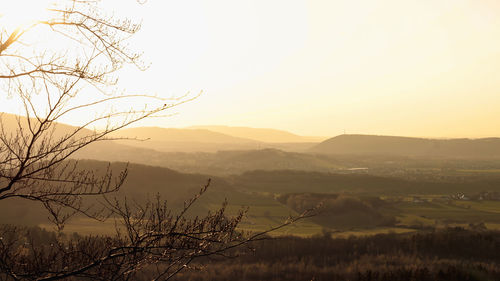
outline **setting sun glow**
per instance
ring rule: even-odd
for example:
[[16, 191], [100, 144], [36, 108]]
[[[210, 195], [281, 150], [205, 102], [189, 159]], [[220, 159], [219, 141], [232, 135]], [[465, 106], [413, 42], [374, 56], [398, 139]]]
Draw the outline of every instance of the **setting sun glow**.
[[0, 22], [2, 29], [8, 31], [20, 28], [24, 28], [36, 22], [42, 20], [46, 20], [49, 15], [50, 11], [49, 10], [53, 4], [55, 0], [16, 0], [14, 1], [5, 1], [2, 5], [0, 12]]
[[[147, 71], [138, 73], [128, 68], [119, 73], [121, 86], [129, 91], [152, 93], [167, 97], [204, 91], [200, 98], [182, 107], [174, 117], [148, 121], [142, 125], [166, 127], [181, 127], [206, 124], [279, 128], [310, 135], [336, 135], [344, 132], [373, 134], [440, 137], [474, 137], [499, 136], [500, 79], [498, 69], [500, 65], [500, 2], [467, 0], [455, 1], [411, 0], [353, 1], [300, 0], [250, 1], [215, 0], [207, 1], [150, 1], [140, 6], [135, 0], [102, 0], [106, 14], [118, 14], [140, 19], [143, 28], [130, 43], [133, 48], [144, 53], [144, 61], [152, 66]], [[2, 26], [14, 28], [44, 17], [51, 0], [18, 0], [5, 2], [0, 9]], [[0, 111], [9, 111], [11, 107], [0, 104]]]

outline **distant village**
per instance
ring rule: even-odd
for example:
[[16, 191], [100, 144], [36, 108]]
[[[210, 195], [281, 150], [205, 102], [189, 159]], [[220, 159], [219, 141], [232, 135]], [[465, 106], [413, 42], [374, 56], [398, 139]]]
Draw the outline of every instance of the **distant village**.
[[419, 196], [413, 196], [412, 201], [414, 203], [422, 203], [432, 201], [437, 201], [446, 202], [454, 200], [463, 201], [500, 201], [500, 192], [490, 192], [484, 191], [479, 193], [466, 195], [466, 194], [460, 192], [452, 195], [444, 196], [437, 198], [433, 198], [432, 200], [428, 198], [423, 198]]
[[500, 201], [500, 192], [488, 192], [484, 191], [479, 193], [470, 195], [466, 195], [463, 193], [458, 193], [450, 196], [454, 200], [470, 201], [468, 200], [479, 201], [487, 200], [490, 201]]

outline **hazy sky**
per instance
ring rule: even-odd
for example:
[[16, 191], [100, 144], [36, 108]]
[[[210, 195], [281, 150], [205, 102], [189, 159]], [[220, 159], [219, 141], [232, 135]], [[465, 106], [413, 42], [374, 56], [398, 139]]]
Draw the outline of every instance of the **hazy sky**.
[[122, 85], [133, 91], [142, 90], [168, 96], [204, 90], [202, 97], [176, 109], [177, 116], [151, 120], [141, 124], [168, 127], [210, 124], [279, 128], [301, 134], [332, 136], [343, 132], [392, 135], [445, 137], [500, 136], [500, 1], [456, 0], [379, 0], [311, 1], [289, 0], [188, 0], [176, 1], [150, 0], [142, 6], [124, 4], [124, 0], [116, 1], [107, 0], [121, 13], [143, 19], [143, 28], [133, 41], [132, 45], [145, 52], [144, 58], [153, 64], [146, 73], [127, 71], [122, 72]]

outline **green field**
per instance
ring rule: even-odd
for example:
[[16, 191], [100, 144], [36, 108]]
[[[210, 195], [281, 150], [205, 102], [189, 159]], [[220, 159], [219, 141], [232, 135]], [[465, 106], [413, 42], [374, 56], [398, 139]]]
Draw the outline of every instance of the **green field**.
[[483, 223], [493, 227], [500, 223], [500, 201], [456, 201], [454, 200], [447, 203], [425, 202], [420, 203], [406, 202], [395, 203], [395, 208], [401, 212], [398, 216], [400, 226], [419, 226], [421, 227], [428, 226], [438, 227], [454, 225], [463, 225]]
[[[323, 225], [322, 221], [314, 218], [301, 220], [289, 226], [274, 231], [271, 235], [293, 235], [305, 237], [330, 233], [335, 237], [361, 236], [385, 233], [403, 233], [412, 232], [431, 227], [435, 228], [450, 227], [467, 227], [471, 224], [483, 223], [489, 229], [500, 229], [500, 201], [464, 201], [434, 202], [430, 201], [417, 203], [411, 201], [409, 197], [396, 202], [392, 202], [380, 209], [383, 214], [395, 216], [397, 222], [391, 226], [379, 226], [361, 227], [354, 222], [359, 219], [360, 213], [347, 214], [337, 222], [334, 220], [327, 225]], [[298, 216], [297, 212], [270, 198], [265, 199], [248, 196], [248, 205], [238, 204], [229, 204], [226, 210], [228, 215], [236, 215], [239, 211], [248, 207], [248, 211], [239, 227], [241, 231], [258, 232], [266, 231], [281, 224], [290, 216]], [[86, 218], [78, 218], [70, 221], [64, 230], [69, 233], [76, 232], [83, 234], [109, 234], [115, 232], [115, 222], [111, 219], [103, 223]], [[201, 202], [196, 212], [201, 212], [208, 209], [213, 211], [221, 207], [219, 203]], [[52, 227], [49, 223], [39, 225], [48, 229]], [[432, 196], [424, 199], [436, 198], [438, 196]], [[345, 222], [352, 221], [352, 226]], [[388, 202], [392, 199], [386, 198]]]
[[[488, 228], [500, 228], [500, 201], [451, 200], [459, 194], [467, 194], [467, 198], [479, 198], [479, 192], [487, 192], [493, 199], [500, 190], [500, 178], [496, 174], [500, 169], [490, 162], [474, 162], [468, 166], [461, 162], [447, 170], [442, 168], [450, 165], [439, 162], [431, 165], [414, 162], [415, 166], [399, 170], [392, 167], [382, 176], [366, 174], [339, 174], [288, 170], [266, 171], [254, 171], [222, 178], [213, 178], [210, 187], [192, 207], [188, 213], [190, 217], [201, 216], [217, 210], [227, 201], [226, 215], [235, 216], [242, 210], [247, 210], [239, 229], [244, 231], [261, 232], [280, 225], [290, 216], [296, 216], [304, 210], [321, 204], [329, 206], [322, 213], [313, 218], [301, 220], [293, 225], [275, 231], [273, 235], [287, 235], [310, 236], [331, 233], [336, 236], [363, 235], [390, 232], [406, 232], [429, 228], [440, 228], [450, 226], [464, 226], [482, 224]], [[167, 200], [174, 213], [179, 211], [183, 201], [197, 194], [209, 177], [197, 174], [183, 174], [168, 169], [132, 164], [130, 168], [130, 175], [119, 194], [142, 202], [158, 193]], [[5, 202], [3, 207], [19, 214], [14, 221], [40, 225], [49, 229], [53, 227], [47, 221], [43, 210], [27, 214], [26, 210], [38, 210], [36, 205], [24, 201], [20, 202], [14, 200]], [[65, 231], [86, 234], [102, 234], [114, 232], [115, 224], [111, 219], [103, 223], [76, 217], [67, 224]], [[82, 162], [90, 167], [102, 168], [102, 162]], [[2, 220], [8, 223], [14, 223], [8, 212], [3, 212]]]

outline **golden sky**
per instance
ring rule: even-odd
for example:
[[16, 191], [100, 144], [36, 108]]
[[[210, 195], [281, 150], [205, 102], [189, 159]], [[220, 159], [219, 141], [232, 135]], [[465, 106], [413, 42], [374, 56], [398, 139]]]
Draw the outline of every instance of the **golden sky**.
[[143, 19], [143, 30], [132, 40], [132, 45], [145, 52], [144, 59], [152, 63], [149, 71], [141, 73], [127, 69], [121, 73], [122, 86], [132, 91], [152, 92], [165, 97], [203, 90], [203, 95], [196, 100], [176, 109], [177, 115], [167, 118], [148, 120], [140, 125], [171, 127], [212, 124], [275, 128], [288, 130], [299, 134], [333, 136], [343, 132], [373, 134], [439, 137], [469, 137], [500, 136], [500, 1], [458, 0], [443, 1], [439, 0], [343, 0], [249, 0], [245, 1], [225, 0], [172, 1], [152, 0], [139, 7], [133, 1], [105, 0], [107, 5], [121, 14]]

